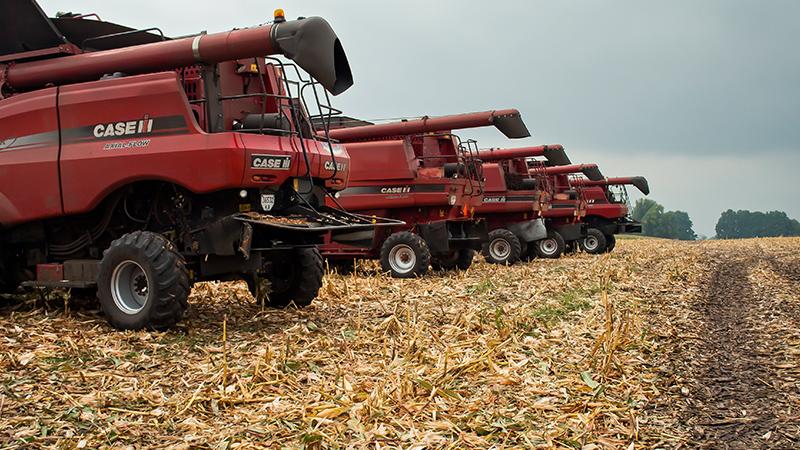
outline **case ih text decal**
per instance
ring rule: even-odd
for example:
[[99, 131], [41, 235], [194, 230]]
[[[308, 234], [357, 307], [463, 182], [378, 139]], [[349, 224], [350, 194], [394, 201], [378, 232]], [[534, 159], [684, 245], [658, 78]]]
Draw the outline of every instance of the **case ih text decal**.
[[278, 170], [287, 170], [291, 168], [292, 159], [290, 156], [259, 154], [251, 154], [251, 168], [255, 169]]
[[328, 171], [333, 171], [335, 170], [339, 172], [342, 172], [346, 170], [346, 164], [341, 162], [336, 162], [335, 166], [332, 160], [326, 160], [324, 163], [324, 169]]
[[105, 124], [99, 124], [94, 127], [93, 133], [96, 138], [113, 137], [118, 137], [138, 135], [151, 133], [153, 129], [153, 120], [146, 116], [141, 120], [111, 123]]

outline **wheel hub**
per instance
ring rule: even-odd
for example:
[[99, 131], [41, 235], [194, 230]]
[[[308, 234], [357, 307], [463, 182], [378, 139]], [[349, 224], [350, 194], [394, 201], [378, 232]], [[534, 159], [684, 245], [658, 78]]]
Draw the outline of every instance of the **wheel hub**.
[[413, 249], [409, 246], [405, 244], [399, 244], [392, 248], [389, 255], [389, 263], [393, 271], [400, 274], [405, 274], [412, 271], [416, 264], [416, 255]]
[[558, 246], [555, 239], [546, 239], [540, 242], [540, 247], [543, 253], [550, 255], [554, 254], [558, 250]]
[[500, 261], [506, 260], [509, 256], [511, 252], [511, 245], [504, 239], [494, 239], [490, 244], [489, 248], [489, 252], [493, 259]]
[[144, 309], [149, 297], [149, 283], [147, 275], [141, 265], [134, 261], [130, 260], [126, 260], [117, 265], [112, 274], [111, 281], [111, 292], [113, 301], [119, 310], [128, 315], [135, 315]]
[[596, 237], [592, 236], [588, 236], [584, 241], [584, 246], [586, 250], [591, 251], [596, 250], [599, 244], [599, 243]]

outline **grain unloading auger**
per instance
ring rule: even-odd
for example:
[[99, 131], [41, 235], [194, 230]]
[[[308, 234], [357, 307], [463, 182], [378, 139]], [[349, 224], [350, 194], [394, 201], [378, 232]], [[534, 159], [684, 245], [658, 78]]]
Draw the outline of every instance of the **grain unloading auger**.
[[[623, 186], [632, 185], [645, 195], [649, 195], [650, 189], [646, 177], [637, 177], [612, 177], [595, 180], [580, 178], [571, 180], [571, 185], [582, 192], [587, 202], [587, 211], [582, 220], [586, 225], [585, 235], [575, 241], [567, 243], [567, 247], [574, 250], [579, 248], [591, 254], [598, 254], [610, 252], [615, 248], [617, 234], [642, 233], [642, 224], [632, 220], [629, 216], [629, 208], [627, 192]], [[611, 187], [621, 187], [617, 192]]]
[[[346, 209], [366, 215], [373, 214], [405, 221], [405, 225], [381, 229], [369, 238], [367, 247], [332, 243], [323, 247], [323, 253], [329, 260], [351, 266], [354, 258], [380, 259], [382, 268], [396, 277], [412, 277], [424, 274], [430, 265], [437, 269], [469, 268], [475, 250], [479, 250], [487, 238], [485, 222], [474, 218], [472, 213], [480, 206], [483, 195], [482, 174], [474, 143], [461, 141], [452, 130], [493, 126], [508, 137], [515, 138], [527, 137], [529, 133], [517, 110], [500, 110], [420, 119], [377, 125], [369, 125], [331, 130], [330, 135], [344, 143], [351, 157], [350, 185], [336, 197]], [[353, 233], [354, 242], [360, 239], [359, 233]]]
[[273, 24], [177, 39], [76, 15], [48, 18], [33, 0], [5, 0], [0, 7], [0, 291], [11, 291], [19, 285], [96, 290], [108, 322], [119, 329], [168, 328], [183, 318], [191, 283], [203, 280], [246, 279], [257, 299], [272, 306], [309, 305], [322, 284], [322, 258], [316, 247], [328, 236], [371, 230], [383, 220], [360, 216], [324, 206], [329, 193], [347, 187], [349, 158], [344, 147], [314, 133], [286, 74], [293, 66], [269, 55], [283, 55], [317, 79], [332, 95], [342, 92], [352, 84], [350, 69], [339, 39], [325, 20], [315, 17], [288, 22], [278, 13]]
[[413, 136], [422, 134], [491, 126], [495, 127], [508, 138], [515, 139], [529, 137], [530, 133], [521, 117], [519, 111], [515, 109], [504, 109], [434, 117], [427, 116], [416, 119], [399, 121], [381, 124], [374, 124], [339, 128], [330, 131], [329, 136], [342, 142], [353, 142], [377, 139], [389, 139], [393, 137]]

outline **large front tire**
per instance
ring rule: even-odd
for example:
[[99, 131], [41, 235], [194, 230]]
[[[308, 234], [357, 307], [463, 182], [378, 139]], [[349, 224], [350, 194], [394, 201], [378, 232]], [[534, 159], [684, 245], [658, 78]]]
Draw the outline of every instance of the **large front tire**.
[[99, 268], [97, 294], [103, 311], [109, 324], [115, 328], [123, 330], [137, 330], [141, 329], [164, 330], [169, 329], [182, 319], [188, 307], [188, 296], [190, 291], [189, 276], [183, 259], [172, 243], [160, 234], [143, 231], [137, 231], [123, 236], [113, 242], [105, 252]]
[[605, 252], [607, 253], [611, 253], [614, 249], [616, 245], [616, 239], [615, 235], [611, 234], [610, 235], [606, 235], [607, 246]]
[[489, 239], [482, 252], [487, 262], [492, 264], [511, 265], [518, 261], [522, 252], [522, 244], [515, 234], [506, 229], [495, 229], [489, 233]]
[[300, 248], [295, 250], [289, 261], [281, 260], [280, 264], [274, 263], [268, 273], [247, 282], [251, 293], [258, 303], [274, 308], [285, 308], [291, 305], [301, 308], [309, 306], [317, 296], [321, 287], [324, 274], [324, 264], [322, 256], [317, 248]]
[[587, 232], [587, 236], [580, 241], [581, 249], [587, 253], [592, 254], [601, 254], [605, 252], [607, 247], [607, 242], [606, 237], [599, 229], [591, 228]]
[[412, 278], [423, 275], [427, 272], [431, 262], [431, 255], [428, 244], [417, 234], [405, 231], [392, 234], [384, 243], [381, 249], [380, 258], [381, 267], [384, 272], [389, 272], [393, 278]]
[[565, 242], [561, 234], [556, 231], [550, 230], [546, 238], [535, 242], [535, 250], [538, 257], [548, 259], [557, 259], [562, 255], [566, 246]]

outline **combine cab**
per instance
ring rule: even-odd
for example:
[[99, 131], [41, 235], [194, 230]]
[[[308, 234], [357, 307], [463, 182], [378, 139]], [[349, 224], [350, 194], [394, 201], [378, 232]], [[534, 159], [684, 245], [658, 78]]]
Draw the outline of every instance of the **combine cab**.
[[331, 130], [330, 136], [344, 142], [351, 159], [349, 187], [328, 202], [365, 215], [385, 216], [404, 221], [405, 225], [378, 230], [373, 236], [353, 232], [351, 246], [332, 242], [322, 248], [324, 255], [336, 265], [352, 267], [353, 258], [380, 259], [382, 268], [396, 277], [405, 278], [423, 275], [431, 265], [436, 269], [465, 269], [470, 266], [475, 250], [479, 250], [487, 238], [485, 221], [474, 219], [473, 213], [480, 205], [484, 194], [480, 166], [476, 161], [474, 143], [461, 141], [451, 130], [494, 125], [509, 138], [527, 137], [529, 133], [516, 109], [430, 118], [378, 125], [365, 125]]
[[645, 195], [649, 195], [649, 185], [645, 177], [622, 177], [620, 178], [607, 178], [599, 180], [593, 180], [582, 178], [571, 181], [571, 185], [582, 192], [587, 202], [587, 211], [583, 221], [587, 226], [585, 235], [576, 242], [567, 243], [572, 248], [580, 248], [589, 254], [599, 254], [613, 251], [616, 244], [616, 234], [642, 233], [642, 224], [629, 219], [629, 206], [626, 185], [633, 185]]
[[[295, 90], [323, 88], [336, 95], [353, 84], [350, 69], [340, 41], [326, 21], [317, 17], [287, 21], [279, 14], [271, 24], [227, 32], [170, 39], [153, 30], [135, 30], [87, 16], [69, 15], [49, 19], [33, 0], [7, 0], [0, 7], [0, 291], [11, 292], [19, 286], [97, 290], [102, 309], [112, 326], [123, 329], [167, 329], [183, 318], [191, 283], [203, 280], [246, 279], [257, 299], [272, 306], [309, 305], [322, 283], [322, 259], [316, 244], [358, 231], [368, 233], [381, 221], [326, 207], [326, 198], [347, 186], [350, 162], [345, 148], [314, 132], [286, 74], [300, 67], [314, 78], [305, 83], [295, 82]], [[269, 55], [284, 55], [295, 63], [285, 64]]]

